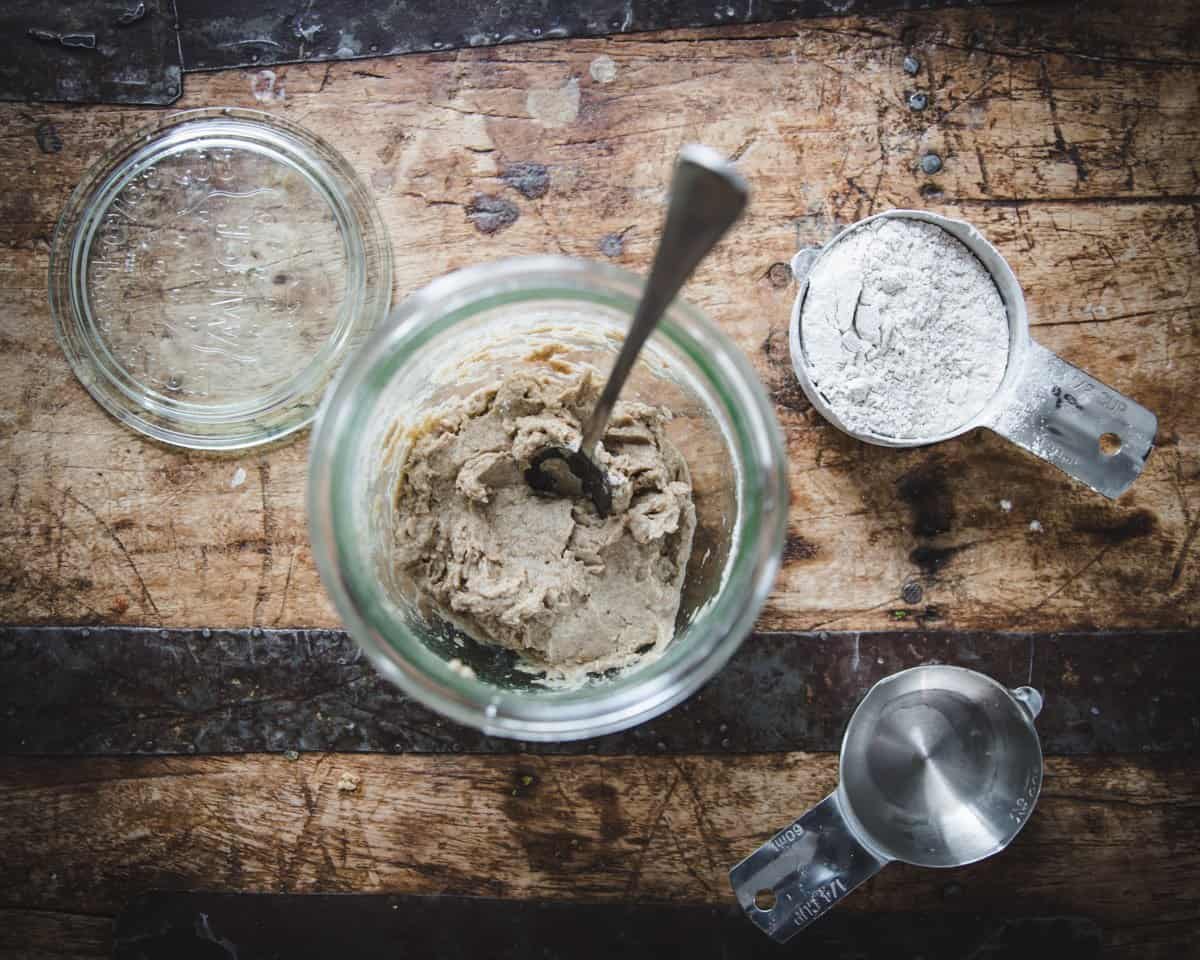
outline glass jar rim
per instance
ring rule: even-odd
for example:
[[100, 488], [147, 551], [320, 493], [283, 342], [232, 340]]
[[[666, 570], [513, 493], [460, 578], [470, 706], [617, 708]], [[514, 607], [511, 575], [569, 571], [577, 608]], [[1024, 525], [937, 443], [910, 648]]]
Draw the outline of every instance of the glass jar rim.
[[[785, 532], [788, 495], [783, 440], [767, 395], [743, 352], [698, 310], [677, 298], [653, 335], [667, 340], [693, 363], [719, 399], [731, 424], [742, 489], [737, 500], [742, 548], [732, 553], [722, 587], [689, 628], [708, 625], [705, 636], [670, 645], [661, 658], [615, 679], [577, 691], [540, 693], [535, 697], [506, 697], [484, 682], [456, 675], [408, 629], [387, 617], [377, 579], [371, 572], [359, 540], [334, 518], [350, 511], [349, 481], [336, 467], [346, 463], [372, 405], [390, 380], [390, 374], [425, 343], [478, 312], [498, 288], [521, 300], [572, 299], [604, 303], [631, 315], [644, 285], [641, 277], [612, 265], [562, 256], [517, 257], [475, 265], [440, 277], [405, 300], [347, 363], [323, 401], [314, 428], [309, 466], [308, 513], [315, 558], [324, 584], [349, 631], [383, 675], [406, 692], [451, 719], [494, 734], [528, 740], [563, 740], [594, 736], [623, 729], [668, 709], [699, 687], [727, 661], [750, 630], [778, 572]], [[403, 652], [391, 638], [398, 632]]]

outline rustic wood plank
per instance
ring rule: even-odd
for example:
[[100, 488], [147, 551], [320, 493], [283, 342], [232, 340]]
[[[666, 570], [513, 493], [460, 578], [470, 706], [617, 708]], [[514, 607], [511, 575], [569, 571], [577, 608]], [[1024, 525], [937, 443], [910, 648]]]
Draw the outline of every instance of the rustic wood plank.
[[[401, 757], [332, 754], [286, 758], [0, 759], [0, 885], [6, 907], [113, 914], [134, 895], [155, 888], [237, 892], [444, 894], [567, 901], [729, 904], [726, 869], [780, 826], [833, 788], [837, 757], [825, 753], [736, 758]], [[1003, 855], [958, 870], [932, 871], [893, 865], [838, 909], [860, 915], [943, 909], [947, 914], [1064, 915], [1090, 917], [1108, 935], [1145, 924], [1177, 924], [1179, 930], [1200, 936], [1200, 817], [1200, 781], [1195, 756], [1154, 759], [1050, 758], [1041, 802], [1028, 826]]]
[[112, 957], [112, 917], [86, 915], [34, 909], [13, 909], [0, 906], [0, 960], [81, 960], [85, 958]]
[[[136, 899], [116, 920], [114, 958], [127, 960], [201, 960], [220, 941], [241, 960], [319, 958], [350, 953], [359, 960], [373, 960], [403, 955], [451, 960], [523, 960], [531, 955], [551, 960], [599, 960], [618, 956], [632, 960], [654, 960], [666, 956], [684, 956], [698, 960], [778, 958], [779, 948], [745, 920], [736, 904], [724, 907], [640, 903], [596, 904], [495, 900], [483, 898], [362, 895], [228, 895], [205, 893], [157, 893]], [[861, 960], [865, 956], [923, 956], [931, 960], [950, 960], [967, 956], [1018, 957], [1035, 948], [1079, 960], [1101, 955], [1101, 930], [1088, 918], [905, 914], [839, 915], [836, 911], [804, 934], [805, 950], [833, 960]]]
[[[701, 0], [638, 3], [625, 6], [613, 0], [580, 3], [561, 0], [497, 5], [484, 0], [447, 7], [398, 7], [383, 3], [365, 7], [351, 3], [325, 3], [317, 14], [298, 16], [286, 0], [270, 0], [256, 9], [253, 19], [245, 17], [236, 3], [211, 1], [199, 8], [189, 8], [181, 21], [179, 45], [186, 71], [295, 62], [355, 59], [367, 51], [378, 51], [380, 56], [537, 40], [542, 37], [596, 37], [661, 30], [688, 25], [695, 27], [862, 13], [900, 9], [926, 9], [975, 4], [980, 0], [841, 0], [834, 9], [826, 0], [772, 0], [714, 6]], [[1015, 0], [984, 0], [995, 5]], [[307, 22], [318, 30], [298, 29]]]
[[[556, 250], [647, 266], [671, 155], [682, 141], [703, 139], [738, 157], [757, 190], [751, 214], [687, 290], [749, 352], [777, 402], [789, 445], [794, 507], [786, 566], [759, 624], [764, 629], [888, 629], [903, 586], [916, 580], [947, 628], [1037, 630], [1184, 627], [1200, 623], [1200, 409], [1191, 401], [1200, 330], [1197, 172], [1191, 158], [1200, 153], [1200, 31], [1193, 6], [1161, 2], [1106, 4], [1082, 17], [1070, 5], [916, 13], [593, 41], [568, 41], [354, 63], [281, 67], [269, 102], [251, 71], [192, 77], [184, 106], [230, 103], [278, 111], [336, 142], [376, 191], [396, 242], [398, 296], [452, 267], [502, 255]], [[114, 139], [152, 118], [148, 111], [0, 106], [0, 423], [0, 621], [164, 625], [336, 626], [312, 564], [302, 505], [306, 441], [232, 460], [164, 450], [130, 434], [108, 419], [74, 381], [53, 340], [44, 291], [48, 236], [71, 185]], [[1036, 333], [1047, 345], [1158, 412], [1162, 430], [1147, 472], [1119, 503], [1107, 503], [988, 433], [925, 450], [898, 452], [857, 445], [818, 420], [797, 389], [786, 357], [786, 321], [794, 290], [776, 264], [859, 216], [893, 205], [921, 206], [972, 219], [998, 244], [1025, 283]], [[475, 229], [465, 208], [482, 192], [512, 199], [520, 215], [512, 227], [490, 237]], [[529, 91], [556, 90], [578, 81], [580, 110], [568, 123], [540, 115]], [[502, 174], [517, 161], [545, 164], [550, 186], [544, 197], [524, 197]], [[34, 129], [52, 121], [65, 144], [58, 154], [39, 153]], [[919, 173], [916, 161], [931, 149], [946, 159], [936, 178]], [[593, 80], [589, 66], [601, 55], [614, 60], [616, 80]], [[905, 93], [919, 84], [933, 103], [921, 114], [908, 110]], [[899, 65], [909, 52], [924, 62], [915, 81]], [[230, 486], [238, 465], [248, 480]]]
[[[1037, 724], [1046, 754], [1187, 753], [1198, 745], [1200, 649], [1192, 632], [1050, 635], [988, 634], [914, 630], [880, 633], [756, 634], [695, 697], [647, 725], [581, 743], [527, 744], [491, 737], [444, 720], [391, 686], [374, 671], [347, 635], [340, 631], [210, 630], [177, 631], [125, 628], [0, 628], [0, 755], [149, 755], [316, 751], [419, 753], [673, 754], [837, 751], [847, 719], [868, 687], [884, 676], [921, 663], [945, 662], [980, 670], [1011, 687], [1031, 683], [1044, 693], [1045, 706]], [[895, 611], [925, 617], [924, 609]]]

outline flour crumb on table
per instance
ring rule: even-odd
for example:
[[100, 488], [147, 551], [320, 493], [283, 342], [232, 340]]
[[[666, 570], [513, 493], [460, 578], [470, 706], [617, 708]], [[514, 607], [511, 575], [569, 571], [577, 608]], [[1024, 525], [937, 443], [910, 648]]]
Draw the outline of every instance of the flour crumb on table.
[[337, 784], [337, 790], [340, 792], [355, 792], [359, 789], [360, 780], [359, 775], [347, 772], [343, 772]]
[[1005, 513], [1011, 512], [1013, 506], [1011, 501], [1006, 499], [1001, 499], [999, 502], [1000, 509]]

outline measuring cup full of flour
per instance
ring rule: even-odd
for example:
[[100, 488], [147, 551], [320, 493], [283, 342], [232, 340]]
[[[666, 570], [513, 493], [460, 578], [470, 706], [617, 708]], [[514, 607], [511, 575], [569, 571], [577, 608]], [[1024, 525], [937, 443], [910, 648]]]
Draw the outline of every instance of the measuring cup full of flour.
[[912, 447], [949, 439], [980, 426], [991, 429], [1107, 497], [1118, 498], [1140, 474], [1153, 447], [1157, 424], [1156, 416], [1031, 340], [1023, 292], [1007, 261], [972, 225], [923, 211], [893, 210], [857, 222], [820, 250], [801, 250], [791, 265], [800, 286], [791, 317], [790, 346], [793, 368], [807, 397], [825, 418], [857, 439], [888, 447]]

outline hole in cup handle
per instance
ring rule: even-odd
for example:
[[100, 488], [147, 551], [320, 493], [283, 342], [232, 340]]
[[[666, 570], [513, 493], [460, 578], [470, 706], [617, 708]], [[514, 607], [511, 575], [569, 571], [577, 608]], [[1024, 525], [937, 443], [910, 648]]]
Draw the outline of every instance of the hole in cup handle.
[[1012, 389], [1004, 396], [988, 427], [1024, 449], [1049, 462], [1102, 495], [1115, 500], [1138, 478], [1154, 445], [1158, 419], [1153, 413], [1052, 353], [1033, 340]]

